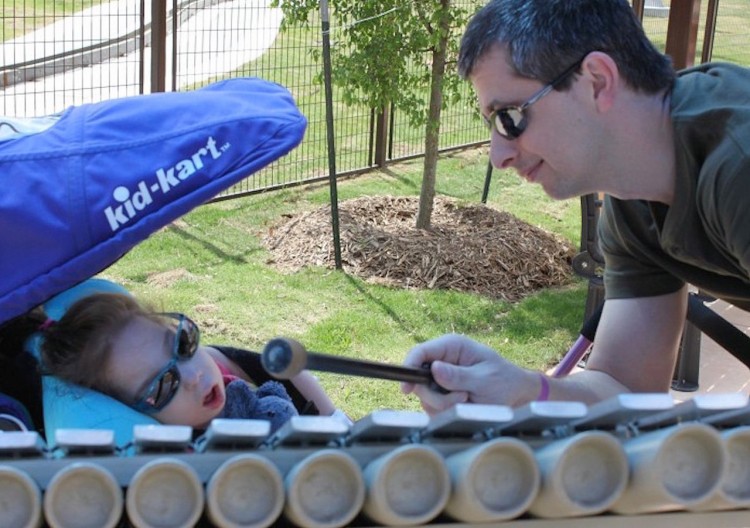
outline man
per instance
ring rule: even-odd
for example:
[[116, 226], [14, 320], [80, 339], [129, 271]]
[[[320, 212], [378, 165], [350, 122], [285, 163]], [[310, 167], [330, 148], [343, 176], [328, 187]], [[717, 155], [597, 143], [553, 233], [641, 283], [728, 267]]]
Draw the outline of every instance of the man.
[[411, 349], [404, 363], [412, 367], [431, 361], [432, 376], [451, 393], [445, 394], [405, 383], [401, 390], [418, 395], [426, 412], [435, 413], [462, 401], [516, 405], [539, 399], [577, 400], [592, 403], [623, 392], [668, 391], [686, 312], [687, 282], [743, 308], [750, 308], [750, 70], [727, 64], [704, 65], [675, 75], [669, 59], [652, 47], [626, 0], [492, 0], [471, 19], [460, 46], [459, 72], [475, 86], [481, 113], [491, 129], [491, 161], [496, 168], [513, 168], [527, 181], [538, 184], [553, 198], [564, 199], [595, 192], [607, 194], [598, 231], [605, 260], [606, 302], [596, 336], [596, 345], [584, 371], [558, 380], [512, 365], [495, 351], [463, 336], [446, 335]]

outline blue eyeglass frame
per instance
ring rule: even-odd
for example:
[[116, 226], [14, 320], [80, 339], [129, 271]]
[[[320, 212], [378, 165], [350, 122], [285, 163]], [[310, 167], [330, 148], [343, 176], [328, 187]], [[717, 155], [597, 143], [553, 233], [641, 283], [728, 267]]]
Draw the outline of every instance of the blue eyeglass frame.
[[571, 65], [558, 76], [535, 93], [525, 102], [519, 106], [515, 105], [511, 105], [500, 108], [491, 112], [489, 116], [482, 115], [485, 124], [490, 131], [494, 130], [501, 136], [508, 140], [515, 140], [523, 133], [527, 126], [528, 122], [528, 118], [525, 111], [532, 105], [548, 94], [571, 74], [579, 68], [585, 57], [585, 56]]
[[[171, 359], [155, 376], [146, 388], [130, 407], [146, 414], [153, 414], [162, 410], [172, 401], [180, 385], [181, 377], [177, 363], [191, 359], [197, 350], [200, 339], [200, 330], [196, 323], [184, 314], [171, 312], [158, 314], [179, 321], [175, 333]], [[181, 341], [180, 337], [186, 326], [191, 335], [188, 344], [189, 348], [185, 351], [180, 350]], [[167, 396], [158, 401], [161, 394], [161, 387], [167, 374], [171, 374], [172, 380], [169, 384]], [[156, 397], [152, 394], [156, 391]]]

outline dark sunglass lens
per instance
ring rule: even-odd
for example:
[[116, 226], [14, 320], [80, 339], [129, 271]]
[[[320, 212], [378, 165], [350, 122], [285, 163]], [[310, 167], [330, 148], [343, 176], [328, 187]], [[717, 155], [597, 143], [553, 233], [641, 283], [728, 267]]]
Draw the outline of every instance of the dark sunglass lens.
[[152, 388], [145, 397], [144, 400], [147, 404], [151, 406], [156, 407], [163, 391], [163, 378], [161, 378], [152, 385]]
[[179, 332], [175, 338], [178, 339], [177, 350], [178, 357], [186, 359], [192, 357], [196, 352], [199, 342], [200, 333], [197, 325], [188, 318], [184, 318]]
[[161, 376], [153, 390], [145, 400], [156, 409], [161, 409], [170, 402], [179, 384], [179, 377], [175, 366], [173, 368], [167, 371]]
[[509, 108], [498, 111], [496, 115], [495, 124], [500, 134], [510, 139], [515, 139], [522, 133], [525, 128], [525, 117], [522, 111], [516, 108]]

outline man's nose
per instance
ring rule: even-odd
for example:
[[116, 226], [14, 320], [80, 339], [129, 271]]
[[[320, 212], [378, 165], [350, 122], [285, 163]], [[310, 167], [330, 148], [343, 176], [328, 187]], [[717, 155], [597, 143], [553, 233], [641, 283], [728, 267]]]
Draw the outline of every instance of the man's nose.
[[494, 130], [491, 137], [490, 152], [490, 161], [495, 168], [502, 169], [506, 169], [512, 167], [517, 155], [517, 144], [515, 140], [509, 140], [503, 137]]

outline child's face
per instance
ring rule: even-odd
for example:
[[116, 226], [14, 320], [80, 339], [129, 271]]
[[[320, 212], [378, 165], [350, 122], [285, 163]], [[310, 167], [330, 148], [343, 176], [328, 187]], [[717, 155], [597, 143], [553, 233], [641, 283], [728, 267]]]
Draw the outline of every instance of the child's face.
[[[133, 404], [150, 386], [157, 394], [169, 390], [172, 374], [168, 373], [158, 382], [154, 383], [156, 378], [174, 358], [175, 342], [175, 329], [138, 316], [113, 338], [111, 354], [105, 367], [106, 378], [111, 385], [110, 390], [126, 403]], [[160, 410], [150, 413], [159, 423], [189, 425], [196, 428], [203, 428], [222, 411], [225, 403], [225, 392], [221, 372], [205, 347], [199, 346], [190, 359], [180, 359], [173, 363], [179, 374], [180, 379], [177, 389], [169, 403]]]

